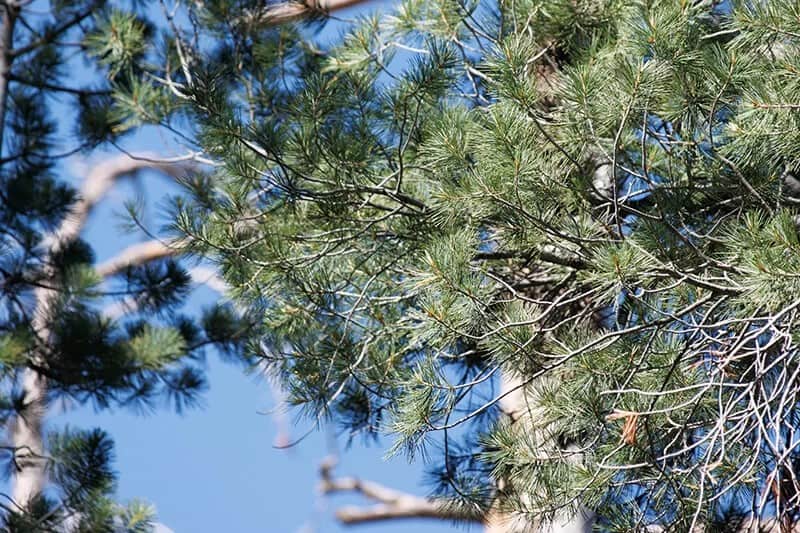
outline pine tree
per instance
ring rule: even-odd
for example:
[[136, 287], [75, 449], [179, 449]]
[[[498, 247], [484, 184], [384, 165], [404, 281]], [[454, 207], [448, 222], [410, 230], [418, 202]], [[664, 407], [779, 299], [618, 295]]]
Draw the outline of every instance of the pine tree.
[[[800, 7], [792, 0], [596, 0], [402, 1], [390, 15], [364, 18], [337, 44], [323, 48], [302, 37], [312, 26], [276, 25], [275, 6], [244, 0], [197, 2], [185, 7], [185, 26], [173, 24], [161, 62], [150, 61], [115, 94], [121, 111], [141, 94], [163, 94], [160, 121], [176, 107], [190, 119], [204, 152], [218, 163], [214, 180], [192, 183], [193, 202], [175, 202], [176, 229], [190, 251], [214, 260], [241, 304], [262, 319], [254, 347], [288, 388], [294, 405], [316, 422], [333, 421], [347, 439], [387, 434], [395, 439], [389, 452], [429, 457], [434, 497], [416, 499], [361, 480], [335, 478], [328, 463], [322, 470], [325, 491], [357, 490], [381, 505], [340, 514], [348, 523], [423, 515], [483, 522], [489, 531], [793, 531], [800, 517], [797, 334], [800, 254], [799, 215]], [[292, 4], [292, 9], [317, 13], [310, 5]]]
[[[112, 100], [112, 88], [127, 88], [153, 28], [134, 22], [101, 1], [50, 2], [49, 11], [28, 1], [0, 1], [0, 170], [0, 344], [0, 420], [9, 432], [1, 448], [13, 491], [0, 506], [0, 529], [10, 532], [119, 531], [142, 532], [153, 529], [153, 509], [140, 501], [121, 506], [114, 501], [113, 441], [103, 429], [45, 428], [45, 418], [52, 403], [76, 402], [102, 409], [117, 407], [149, 412], [165, 399], [176, 410], [195, 406], [205, 385], [202, 367], [197, 364], [204, 348], [214, 343], [238, 359], [248, 321], [223, 304], [187, 317], [180, 308], [191, 288], [191, 274], [177, 259], [177, 249], [162, 238], [132, 246], [105, 263], [96, 265], [91, 245], [80, 238], [90, 213], [119, 179], [150, 169], [180, 180], [200, 175], [188, 157], [173, 161], [138, 158], [125, 153], [94, 165], [75, 190], [62, 176], [64, 158], [116, 143], [143, 122], [136, 112], [122, 113]], [[157, 103], [140, 94], [141, 111]], [[114, 35], [101, 43], [96, 38], [104, 30]], [[80, 77], [70, 75], [77, 70], [89, 73]]]

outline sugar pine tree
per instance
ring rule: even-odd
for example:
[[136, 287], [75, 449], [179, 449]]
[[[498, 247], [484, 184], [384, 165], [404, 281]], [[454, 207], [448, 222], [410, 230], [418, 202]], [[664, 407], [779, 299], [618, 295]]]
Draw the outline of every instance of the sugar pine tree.
[[[124, 154], [93, 165], [74, 190], [61, 176], [63, 158], [117, 141], [141, 123], [134, 108], [124, 112], [112, 106], [111, 89], [127, 87], [152, 28], [122, 18], [102, 1], [52, 2], [47, 5], [12, 0], [0, 2], [0, 138], [0, 314], [0, 421], [8, 431], [1, 448], [12, 488], [0, 506], [0, 529], [10, 532], [151, 531], [154, 511], [147, 505], [135, 502], [124, 506], [114, 502], [113, 440], [102, 429], [46, 428], [47, 408], [55, 402], [90, 403], [98, 409], [125, 407], [150, 412], [162, 399], [178, 410], [194, 405], [205, 384], [197, 359], [205, 346], [216, 344], [238, 358], [244, 331], [249, 323], [223, 305], [187, 317], [179, 310], [190, 289], [191, 274], [175, 259], [175, 249], [160, 239], [135, 245], [105, 263], [95, 264], [91, 246], [80, 238], [90, 213], [118, 180], [149, 169], [177, 179], [195, 173], [189, 157], [174, 161], [135, 158]], [[91, 39], [102, 30], [113, 32], [114, 38], [100, 43]], [[139, 95], [139, 104], [156, 105], [147, 95]]]
[[141, 63], [137, 75], [115, 91], [120, 109], [147, 91], [162, 94], [191, 119], [204, 151], [219, 162], [213, 182], [192, 183], [193, 202], [176, 202], [176, 228], [190, 250], [215, 261], [240, 302], [261, 317], [262, 334], [252, 343], [289, 389], [292, 402], [314, 421], [332, 420], [348, 438], [386, 433], [396, 438], [393, 451], [431, 459], [434, 497], [417, 498], [322, 469], [324, 490], [357, 490], [380, 505], [340, 513], [348, 523], [423, 515], [482, 522], [491, 531], [794, 531], [800, 514], [798, 464], [798, 266], [800, 58], [800, 9], [794, 0], [693, 1], [601, 0], [401, 1], [391, 14], [361, 19], [344, 39], [329, 48], [314, 46], [275, 12], [319, 13], [317, 4], [272, 5], [244, 0], [185, 5], [185, 25], [173, 24], [160, 62]]

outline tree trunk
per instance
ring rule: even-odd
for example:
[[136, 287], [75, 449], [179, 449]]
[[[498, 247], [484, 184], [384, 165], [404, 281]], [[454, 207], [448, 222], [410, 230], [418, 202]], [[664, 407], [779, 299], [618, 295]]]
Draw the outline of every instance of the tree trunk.
[[[567, 510], [557, 513], [555, 520], [551, 523], [543, 523], [532, 521], [523, 515], [510, 514], [499, 508], [491, 510], [485, 520], [485, 533], [590, 533], [596, 517], [591, 510], [581, 507], [576, 514]], [[522, 388], [522, 380], [505, 372], [501, 377], [501, 394], [509, 393], [501, 400], [501, 407], [506, 416], [510, 417], [516, 430], [528, 433], [541, 446], [543, 451], [550, 449], [555, 452], [558, 448], [557, 444], [545, 428], [537, 427], [537, 412], [539, 405], [537, 396], [532, 387]], [[537, 494], [527, 495], [528, 503], [535, 507], [547, 507], [547, 502], [536, 502]], [[498, 485], [501, 489], [506, 483], [513, 483], [513, 480], [498, 480]], [[570, 457], [574, 462], [582, 459], [577, 453]], [[546, 375], [540, 379], [548, 379]]]
[[4, 130], [7, 106], [11, 64], [13, 60], [12, 52], [14, 29], [19, 11], [19, 7], [14, 2], [4, 2], [2, 8], [2, 27], [0, 27], [0, 158], [3, 154]]
[[46, 407], [46, 380], [35, 371], [27, 367], [23, 372], [22, 381], [22, 388], [24, 392], [24, 407], [17, 415], [12, 427], [11, 436], [13, 445], [16, 451], [16, 471], [13, 482], [12, 495], [13, 500], [18, 506], [25, 508], [34, 497], [40, 493], [44, 487], [45, 479], [45, 460], [43, 454], [43, 419]]

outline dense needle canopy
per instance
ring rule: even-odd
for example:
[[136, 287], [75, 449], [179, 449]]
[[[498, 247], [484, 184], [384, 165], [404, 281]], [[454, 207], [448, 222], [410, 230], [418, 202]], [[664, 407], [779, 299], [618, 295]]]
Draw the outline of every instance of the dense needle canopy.
[[732, 527], [738, 517], [776, 516], [790, 529], [800, 510], [797, 464], [799, 368], [797, 344], [800, 253], [796, 216], [800, 195], [800, 9], [795, 1], [510, 0], [478, 2], [404, 0], [390, 13], [363, 19], [333, 47], [321, 48], [301, 36], [314, 29], [276, 26], [263, 2], [197, 1], [155, 43], [145, 63], [96, 49], [112, 71], [131, 69], [128, 84], [117, 88], [117, 112], [141, 120], [179, 116], [191, 124], [192, 138], [218, 165], [213, 178], [187, 183], [193, 199], [175, 201], [176, 229], [191, 251], [215, 261], [242, 306], [258, 315], [263, 330], [251, 344], [285, 384], [295, 405], [314, 421], [332, 420], [348, 438], [385, 433], [394, 439], [393, 451], [428, 454], [434, 488], [467, 516], [518, 512], [534, 522], [579, 505], [597, 512], [596, 527], [621, 532], [653, 525], [672, 531]]

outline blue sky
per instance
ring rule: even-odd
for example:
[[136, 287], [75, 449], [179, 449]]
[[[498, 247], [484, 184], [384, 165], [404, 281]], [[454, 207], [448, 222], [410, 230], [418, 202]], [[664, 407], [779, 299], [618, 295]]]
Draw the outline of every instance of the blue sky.
[[[407, 521], [343, 528], [332, 517], [337, 505], [369, 503], [358, 497], [321, 497], [317, 492], [319, 462], [335, 448], [326, 432], [316, 432], [288, 451], [273, 448], [277, 427], [270, 412], [276, 405], [268, 384], [246, 375], [239, 368], [222, 363], [210, 352], [208, 360], [209, 390], [205, 396], [206, 408], [178, 415], [164, 409], [146, 418], [122, 411], [96, 413], [89, 407], [72, 408], [48, 420], [52, 426], [102, 427], [115, 438], [119, 481], [118, 496], [123, 500], [141, 498], [155, 505], [160, 521], [176, 533], [237, 532], [297, 533], [355, 531], [360, 533], [437, 532], [454, 530], [454, 525], [432, 521]], [[177, 189], [164, 178], [145, 175], [141, 181], [123, 183], [95, 210], [84, 235], [95, 248], [98, 262], [111, 257], [125, 246], [145, 237], [120, 234], [117, 227], [124, 212], [124, 201], [142, 195], [148, 201], [147, 214], [157, 226], [160, 201]], [[366, 447], [359, 442], [341, 454], [338, 474], [361, 476], [410, 493], [424, 494], [422, 465], [409, 465], [402, 456], [386, 462], [382, 457], [387, 441]], [[174, 155], [182, 152], [180, 146], [164, 134], [148, 129], [127, 140], [125, 147], [132, 151]], [[115, 153], [91, 153], [89, 162], [79, 156], [67, 161], [63, 169], [66, 178], [77, 182], [89, 164]], [[188, 303], [190, 308], [209, 304], [220, 295], [201, 287]], [[379, 1], [338, 14], [346, 19], [364, 10], [391, 6], [391, 2]], [[318, 38], [333, 39], [342, 31], [342, 23], [329, 25]], [[306, 420], [291, 429], [293, 438], [302, 435], [310, 426]]]

